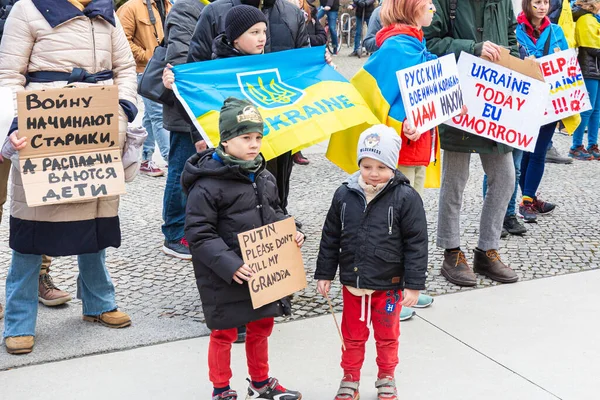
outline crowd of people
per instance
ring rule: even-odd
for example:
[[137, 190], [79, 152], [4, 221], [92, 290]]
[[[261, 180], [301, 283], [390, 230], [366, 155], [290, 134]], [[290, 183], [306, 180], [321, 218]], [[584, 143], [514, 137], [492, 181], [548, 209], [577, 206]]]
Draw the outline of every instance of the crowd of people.
[[[345, 345], [341, 363], [343, 377], [335, 400], [357, 400], [366, 341], [372, 326], [377, 346], [377, 391], [379, 400], [397, 400], [395, 373], [398, 362], [399, 323], [413, 314], [411, 307], [426, 307], [434, 300], [424, 294], [428, 265], [428, 232], [423, 200], [425, 172], [439, 140], [443, 153], [436, 244], [444, 253], [441, 275], [458, 286], [476, 286], [479, 274], [502, 283], [516, 283], [520, 277], [499, 256], [502, 236], [525, 234], [525, 225], [557, 208], [537, 195], [546, 163], [600, 160], [597, 140], [600, 116], [600, 35], [600, 0], [573, 1], [574, 32], [565, 32], [557, 23], [564, 9], [561, 1], [524, 0], [516, 17], [511, 0], [461, 1], [451, 0], [385, 0], [377, 8], [372, 0], [353, 1], [357, 24], [354, 53], [362, 52], [362, 45], [372, 54], [353, 80], [360, 79], [363, 70], [382, 80], [399, 70], [450, 54], [468, 53], [498, 62], [502, 46], [516, 57], [542, 57], [575, 42], [592, 109], [583, 113], [566, 161], [551, 144], [558, 123], [541, 126], [534, 152], [525, 152], [445, 125], [421, 134], [404, 121], [404, 109], [398, 87], [390, 92], [389, 109], [381, 110], [381, 103], [366, 101], [381, 123], [364, 131], [357, 144], [357, 170], [335, 192], [323, 229], [315, 275], [319, 293], [326, 297], [337, 274], [343, 286], [342, 334]], [[248, 399], [301, 400], [301, 393], [287, 389], [268, 373], [268, 339], [273, 330], [274, 318], [292, 312], [289, 297], [254, 310], [247, 284], [255, 273], [242, 259], [236, 234], [290, 217], [287, 208], [293, 162], [307, 163], [301, 153], [285, 153], [267, 162], [260, 153], [265, 123], [257, 107], [244, 99], [226, 98], [219, 115], [220, 140], [216, 148], [210, 148], [173, 92], [173, 66], [241, 56], [246, 57], [325, 44], [328, 38], [318, 19], [327, 17], [335, 55], [339, 47], [335, 29], [339, 0], [322, 0], [319, 10], [305, 0], [216, 0], [207, 4], [197, 0], [129, 0], [115, 12], [111, 0], [0, 0], [0, 85], [18, 91], [74, 86], [117, 85], [119, 96], [119, 141], [122, 149], [137, 112], [136, 88], [158, 45], [166, 48], [160, 103], [144, 98], [143, 126], [148, 134], [136, 172], [126, 171], [126, 181], [139, 172], [158, 177], [166, 173], [152, 161], [156, 145], [168, 167], [163, 203], [163, 253], [192, 262], [207, 326], [211, 329], [208, 362], [213, 400], [236, 400], [237, 392], [230, 387], [231, 343], [245, 339], [249, 376]], [[57, 288], [49, 274], [52, 257], [78, 255], [77, 297], [81, 299], [83, 320], [118, 329], [131, 325], [131, 317], [118, 309], [106, 259], [107, 248], [121, 246], [118, 195], [85, 201], [33, 207], [27, 206], [17, 154], [29, 145], [26, 137], [19, 137], [16, 117], [0, 150], [0, 213], [6, 200], [9, 175], [11, 184], [10, 229], [11, 262], [6, 280], [5, 345], [10, 354], [27, 354], [34, 349], [38, 303], [53, 307], [71, 300], [71, 295]], [[461, 246], [460, 219], [472, 154], [478, 154], [485, 174], [478, 242], [472, 257], [472, 269]], [[304, 235], [298, 225], [297, 246], [304, 244]], [[362, 25], [368, 21], [368, 34], [362, 42]], [[325, 62], [332, 63], [331, 55], [325, 53]]]

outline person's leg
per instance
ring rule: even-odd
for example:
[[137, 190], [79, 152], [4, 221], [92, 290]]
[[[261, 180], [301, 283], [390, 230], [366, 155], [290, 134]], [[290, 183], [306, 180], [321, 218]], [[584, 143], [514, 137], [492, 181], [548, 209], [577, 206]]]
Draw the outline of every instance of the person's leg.
[[274, 323], [274, 318], [267, 318], [251, 322], [247, 324], [246, 341], [246, 353], [249, 376], [255, 385], [263, 383], [269, 379], [268, 346], [268, 339], [273, 331]]
[[509, 202], [505, 216], [511, 216], [516, 215], [516, 204], [518, 195], [519, 185], [521, 174], [521, 165], [524, 151], [517, 149], [513, 149], [512, 156], [513, 154], [513, 162], [515, 170], [515, 182], [513, 194]]
[[326, 13], [325, 9], [323, 7], [319, 7], [317, 14], [317, 19], [320, 20]]
[[287, 208], [290, 185], [290, 178], [293, 166], [293, 160], [291, 152], [287, 152], [267, 162], [267, 170], [273, 174], [276, 180], [281, 207], [283, 211], [287, 214]]
[[4, 330], [4, 337], [35, 336], [35, 332], [38, 307], [38, 278], [42, 260], [40, 255], [23, 254], [13, 251], [11, 262], [6, 280], [6, 300]]
[[327, 13], [327, 18], [329, 29], [330, 34], [333, 48], [335, 49], [335, 53], [333, 54], [337, 54], [338, 45], [337, 26], [338, 11], [330, 11], [328, 12]]
[[394, 377], [396, 368], [398, 364], [398, 341], [400, 333], [400, 328], [399, 315], [402, 307], [401, 305], [402, 295], [400, 291], [394, 290], [378, 291], [373, 293], [371, 300], [371, 320], [376, 344], [377, 356], [376, 361], [378, 368], [378, 379], [385, 376]]
[[[155, 146], [155, 141], [152, 122], [150, 116], [151, 101], [142, 96], [144, 107], [144, 114], [142, 120], [142, 126], [147, 130], [147, 136], [145, 140], [143, 145], [142, 158], [142, 162], [150, 161], [152, 158]], [[138, 85], [141, 80], [142, 74], [138, 74]]]
[[528, 162], [525, 166], [525, 169], [521, 169], [522, 181], [523, 182], [522, 191], [524, 197], [535, 198], [538, 189], [545, 170], [545, 159], [549, 142], [551, 141], [555, 131], [554, 124], [549, 124], [541, 127], [539, 133], [538, 140], [536, 144], [535, 149], [532, 153], [529, 153]]
[[501, 231], [508, 203], [514, 191], [515, 183], [515, 170], [513, 157], [511, 153], [503, 154], [480, 154], [483, 168], [488, 177], [488, 191], [483, 204], [481, 215], [478, 248], [484, 251], [494, 249], [498, 249]]
[[106, 250], [102, 250], [97, 253], [78, 255], [78, 259], [79, 275], [77, 281], [77, 298], [82, 300], [83, 315], [98, 316], [106, 312], [112, 311], [117, 309], [115, 297], [115, 289], [106, 266]]
[[2, 221], [3, 211], [3, 207], [6, 202], [7, 198], [8, 188], [8, 180], [11, 167], [11, 161], [5, 159], [0, 165], [0, 222]]
[[[594, 110], [593, 109], [580, 113], [581, 121], [579, 125], [575, 131], [573, 135], [572, 144], [571, 150], [573, 151], [578, 147], [583, 145], [583, 137], [586, 130], [592, 114]], [[591, 104], [593, 105], [596, 103], [598, 94], [598, 87], [599, 81], [594, 79], [584, 79], [585, 84], [587, 89]], [[574, 155], [571, 152], [570, 155]]]
[[354, 52], [357, 53], [359, 52], [361, 43], [361, 39], [363, 24], [362, 15], [357, 15], [356, 18], [356, 28], [354, 40]]
[[162, 231], [167, 242], [180, 242], [184, 236], [185, 212], [185, 207], [187, 199], [182, 190], [180, 181], [182, 172], [188, 158], [195, 154], [196, 150], [189, 133], [185, 132], [171, 132], [171, 140], [169, 156], [169, 165], [167, 179], [163, 201], [163, 220]]
[[402, 174], [406, 176], [406, 177], [409, 181], [411, 185], [414, 189], [415, 174], [416, 176], [416, 170], [414, 166], [410, 166], [398, 165], [397, 168]]
[[51, 307], [61, 305], [72, 300], [71, 295], [67, 292], [61, 290], [57, 287], [55, 285], [52, 278], [49, 273], [52, 260], [52, 258], [42, 254], [42, 263], [40, 271], [38, 286], [38, 300], [46, 306]]
[[351, 381], [360, 381], [361, 369], [365, 356], [365, 344], [369, 336], [369, 330], [367, 326], [367, 321], [360, 321], [361, 314], [364, 310], [361, 296], [355, 296], [349, 292], [345, 286], [343, 289], [343, 307], [341, 329], [346, 350], [342, 352], [341, 366], [343, 370], [344, 376], [351, 375]]
[[487, 179], [487, 175], [484, 174], [482, 188], [482, 198], [485, 199], [487, 193], [488, 185]]
[[437, 246], [444, 249], [452, 249], [460, 247], [460, 212], [462, 204], [464, 190], [469, 177], [470, 154], [444, 150], [443, 155], [442, 178], [439, 202], [439, 208], [437, 230]]
[[590, 117], [588, 124], [588, 148], [594, 145], [598, 145], [598, 133], [600, 122], [600, 80], [594, 80], [593, 84], [595, 92], [594, 101], [591, 103], [593, 108]]
[[145, 117], [148, 116], [152, 129], [154, 139], [152, 145], [154, 145], [154, 140], [158, 146], [162, 157], [165, 162], [168, 162], [170, 143], [169, 131], [163, 128], [163, 106], [159, 103], [144, 99], [145, 109]]
[[426, 170], [427, 168], [423, 166], [418, 166], [416, 167], [415, 168], [415, 175], [413, 187], [420, 195], [422, 197], [423, 197], [425, 188]]
[[231, 351], [232, 343], [237, 339], [237, 328], [221, 330], [214, 330], [211, 332], [209, 342], [208, 357], [209, 379], [212, 383], [215, 389], [215, 394], [223, 392], [229, 389], [230, 380], [232, 376], [231, 365]]

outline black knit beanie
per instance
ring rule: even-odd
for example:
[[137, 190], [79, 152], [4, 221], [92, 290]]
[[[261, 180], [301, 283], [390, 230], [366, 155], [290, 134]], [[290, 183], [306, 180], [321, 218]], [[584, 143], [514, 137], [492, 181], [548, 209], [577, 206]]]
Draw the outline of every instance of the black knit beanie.
[[260, 22], [267, 24], [267, 18], [258, 8], [247, 5], [239, 5], [230, 9], [227, 14], [225, 20], [225, 34], [230, 43], [232, 43], [254, 25]]

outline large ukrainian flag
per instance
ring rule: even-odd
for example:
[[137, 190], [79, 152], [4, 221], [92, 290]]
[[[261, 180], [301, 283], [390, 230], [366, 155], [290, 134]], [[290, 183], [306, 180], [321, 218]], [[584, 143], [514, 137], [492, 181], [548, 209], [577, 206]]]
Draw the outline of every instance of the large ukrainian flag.
[[210, 146], [215, 147], [219, 142], [218, 120], [223, 101], [230, 96], [248, 100], [256, 105], [265, 122], [264, 138], [261, 151], [267, 160], [292, 150], [296, 151], [327, 139], [331, 134], [363, 124], [374, 125], [378, 121], [357, 91], [346, 79], [324, 61], [325, 50], [323, 46], [252, 56], [244, 56], [182, 65], [174, 67], [175, 79], [174, 91], [199, 130]]
[[[407, 35], [397, 35], [386, 40], [381, 48], [373, 54], [351, 80], [351, 82], [365, 100], [370, 109], [381, 123], [393, 128], [401, 135], [402, 129], [402, 124], [406, 116], [396, 75], [397, 71], [434, 59], [431, 54], [425, 51], [425, 45], [415, 38]], [[357, 158], [357, 144], [360, 135], [369, 125], [362, 125], [346, 131], [337, 133], [331, 137], [326, 157], [341, 168], [350, 173], [358, 171]], [[433, 162], [427, 169], [425, 188], [436, 188], [440, 186], [441, 176], [441, 162]], [[435, 159], [440, 160], [439, 145]]]

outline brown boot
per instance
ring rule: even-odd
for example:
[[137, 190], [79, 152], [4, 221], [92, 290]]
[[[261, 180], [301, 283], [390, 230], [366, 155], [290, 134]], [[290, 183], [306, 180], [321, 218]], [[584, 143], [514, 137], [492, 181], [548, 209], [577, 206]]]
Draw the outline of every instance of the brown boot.
[[114, 311], [106, 312], [98, 316], [88, 316], [84, 315], [83, 318], [84, 321], [93, 322], [98, 322], [105, 326], [112, 328], [123, 328], [131, 325], [131, 319], [127, 314], [117, 310], [112, 310]]
[[450, 282], [459, 286], [475, 286], [477, 283], [477, 277], [470, 268], [465, 257], [464, 253], [460, 250], [449, 251], [445, 249], [444, 254], [444, 259], [441, 270], [442, 275]]
[[34, 336], [20, 336], [18, 337], [7, 337], [5, 340], [5, 344], [8, 354], [26, 354], [31, 352], [33, 348], [34, 344]]
[[474, 272], [482, 274], [495, 281], [503, 283], [513, 283], [518, 281], [518, 276], [514, 271], [502, 262], [498, 253], [497, 250], [492, 250], [484, 251], [476, 248], [474, 252]]
[[45, 273], [46, 274], [40, 274], [39, 278], [38, 297], [38, 301], [49, 307], [61, 305], [72, 300], [70, 294], [57, 288], [54, 284], [52, 279], [49, 274]]

